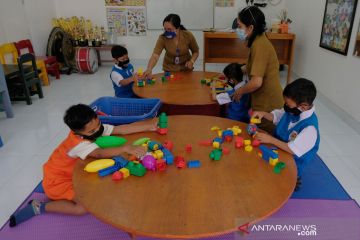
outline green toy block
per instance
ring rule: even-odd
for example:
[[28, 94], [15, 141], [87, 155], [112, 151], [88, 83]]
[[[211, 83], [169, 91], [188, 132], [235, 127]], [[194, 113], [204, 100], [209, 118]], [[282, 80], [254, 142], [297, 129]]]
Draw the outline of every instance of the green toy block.
[[166, 82], [167, 82], [167, 80], [165, 76], [164, 75], [161, 79], [163, 83]]
[[212, 160], [219, 161], [221, 158], [222, 154], [222, 150], [220, 149], [215, 149], [211, 151], [210, 155], [209, 155]]
[[127, 141], [125, 138], [114, 136], [102, 136], [98, 138], [97, 138], [95, 142], [100, 148], [107, 148], [116, 147], [124, 145]]
[[168, 122], [168, 118], [165, 112], [162, 112], [159, 117], [159, 122], [166, 122], [167, 123]]
[[285, 168], [286, 164], [283, 162], [278, 162], [275, 166], [273, 170], [275, 172], [273, 173], [280, 174], [281, 170], [283, 170]]
[[159, 128], [167, 128], [168, 126], [168, 124], [167, 123], [163, 123], [159, 122], [158, 125]]
[[206, 84], [206, 79], [201, 79], [201, 84]]
[[151, 138], [145, 137], [141, 138], [140, 138], [133, 142], [134, 147], [135, 146], [138, 146], [143, 144], [151, 140], [149, 139]]
[[141, 164], [139, 163], [135, 163], [130, 161], [126, 166], [126, 167], [130, 172], [131, 175], [137, 176], [141, 177], [141, 176], [145, 175], [146, 171], [145, 167]]

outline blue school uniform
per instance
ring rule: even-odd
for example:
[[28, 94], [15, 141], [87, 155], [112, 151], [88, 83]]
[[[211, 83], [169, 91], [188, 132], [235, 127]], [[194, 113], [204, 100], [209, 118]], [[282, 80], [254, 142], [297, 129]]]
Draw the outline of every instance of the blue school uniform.
[[110, 79], [112, 80], [114, 91], [115, 89], [115, 96], [121, 98], [133, 98], [137, 96], [133, 93], [133, 92], [132, 88], [134, 83], [133, 82], [125, 86], [117, 85], [113, 80], [111, 77], [111, 73], [115, 71], [116, 72], [120, 74], [123, 78], [124, 79], [126, 79], [132, 76], [133, 76], [134, 70], [133, 66], [129, 63], [127, 67], [121, 68], [114, 65], [110, 74]]
[[318, 124], [318, 120], [316, 115], [314, 112], [311, 116], [300, 121], [292, 128], [288, 129], [289, 124], [292, 122], [296, 122], [297, 119], [299, 119], [299, 116], [296, 117], [289, 113], [285, 112], [276, 127], [274, 136], [284, 142], [289, 142], [292, 138], [298, 134], [304, 129], [309, 126], [315, 127], [317, 134], [317, 139], [312, 149], [311, 149], [300, 157], [294, 155], [294, 159], [296, 163], [298, 172], [298, 176], [301, 176], [303, 172], [303, 168], [311, 161], [314, 159], [319, 148], [320, 141], [320, 137]]
[[[239, 102], [237, 102], [233, 101], [228, 104], [227, 111], [227, 118], [247, 123], [249, 122], [250, 117], [248, 113], [249, 108], [248, 110], [249, 96], [250, 98], [249, 94], [244, 94], [241, 98]], [[235, 90], [232, 90], [228, 91], [228, 94], [231, 95], [235, 92]]]

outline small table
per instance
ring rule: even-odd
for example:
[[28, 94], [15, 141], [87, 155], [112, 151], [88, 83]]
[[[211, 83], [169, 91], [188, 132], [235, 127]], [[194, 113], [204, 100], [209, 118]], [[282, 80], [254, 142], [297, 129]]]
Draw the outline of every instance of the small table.
[[142, 98], [159, 98], [163, 104], [162, 109], [165, 112], [170, 115], [180, 114], [203, 115], [207, 115], [220, 116], [220, 107], [216, 101], [212, 100], [210, 87], [204, 84], [201, 84], [201, 79], [215, 77], [220, 74], [215, 72], [193, 71], [189, 71], [187, 72], [179, 72], [173, 73], [175, 80], [168, 80], [167, 82], [163, 83], [161, 79], [164, 75], [163, 73], [159, 73], [152, 76], [156, 79], [155, 85], [147, 85], [143, 87], [138, 87], [134, 83], [133, 90], [136, 95]]
[[[169, 123], [169, 130], [168, 135], [162, 136], [155, 133], [141, 133], [124, 136], [130, 144], [135, 140], [141, 137], [148, 137], [162, 143], [167, 139], [172, 140], [174, 144], [173, 154], [182, 156], [187, 160], [193, 159], [201, 161], [201, 168], [193, 168], [178, 169], [173, 165], [167, 166], [166, 172], [148, 172], [142, 177], [131, 176], [120, 182], [113, 182], [110, 175], [102, 178], [95, 173], [88, 173], [83, 170], [89, 160], [78, 161], [74, 169], [73, 178], [74, 190], [79, 200], [89, 212], [102, 221], [130, 233], [132, 236], [139, 235], [158, 238], [193, 238], [215, 236], [238, 231], [238, 227], [247, 223], [252, 224], [265, 218], [276, 212], [287, 202], [295, 187], [297, 172], [295, 163], [291, 155], [279, 149], [279, 160], [287, 164], [280, 174], [275, 174], [272, 167], [265, 161], [258, 156], [258, 149], [254, 148], [252, 152], [246, 152], [242, 149], [234, 149], [234, 142], [222, 144], [230, 149], [230, 154], [223, 156], [220, 161], [210, 161], [209, 154], [213, 148], [198, 145], [199, 141], [216, 137], [216, 132], [209, 131], [212, 126], [217, 126], [223, 129], [239, 124], [243, 131], [242, 137], [249, 138], [246, 132], [246, 125], [232, 120], [210, 116], [179, 115], [168, 117]], [[187, 153], [185, 149], [186, 144], [192, 144], [192, 153]]]

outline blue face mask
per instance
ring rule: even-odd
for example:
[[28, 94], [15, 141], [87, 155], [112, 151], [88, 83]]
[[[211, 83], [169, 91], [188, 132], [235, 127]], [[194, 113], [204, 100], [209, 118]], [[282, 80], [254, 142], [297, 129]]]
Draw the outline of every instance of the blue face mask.
[[236, 35], [237, 33], [238, 37], [241, 41], [245, 41], [247, 37], [247, 35], [244, 29], [237, 28], [236, 31]]
[[176, 32], [169, 31], [165, 31], [163, 35], [167, 38], [170, 39], [172, 39], [176, 37]]

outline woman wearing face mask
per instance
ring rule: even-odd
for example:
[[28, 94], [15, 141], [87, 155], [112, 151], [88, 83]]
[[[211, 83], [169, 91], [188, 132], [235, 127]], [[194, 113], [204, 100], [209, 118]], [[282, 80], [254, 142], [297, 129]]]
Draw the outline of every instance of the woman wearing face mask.
[[191, 32], [186, 30], [186, 29], [181, 23], [180, 17], [176, 14], [169, 14], [163, 21], [164, 33], [160, 35], [158, 39], [152, 55], [148, 63], [146, 71], [144, 73], [145, 78], [151, 78], [152, 74], [152, 70], [155, 66], [160, 56], [163, 49], [165, 49], [165, 55], [163, 63], [163, 70], [172, 72], [192, 70], [195, 62], [198, 57], [199, 53], [199, 48], [194, 36]]
[[[240, 39], [247, 42], [247, 46], [250, 48], [250, 52], [247, 64], [242, 67], [243, 73], [248, 75], [250, 80], [245, 86], [236, 90], [233, 96], [234, 101], [239, 101], [242, 95], [245, 94], [250, 93], [251, 99], [251, 106], [252, 110], [270, 112], [275, 109], [283, 107], [282, 89], [280, 84], [279, 67], [279, 62], [274, 48], [272, 44], [265, 35], [266, 26], [265, 17], [261, 10], [253, 5], [244, 9], [238, 13], [238, 27], [236, 31]], [[264, 121], [258, 126], [261, 128], [271, 133], [275, 126], [271, 122], [264, 119]]]

